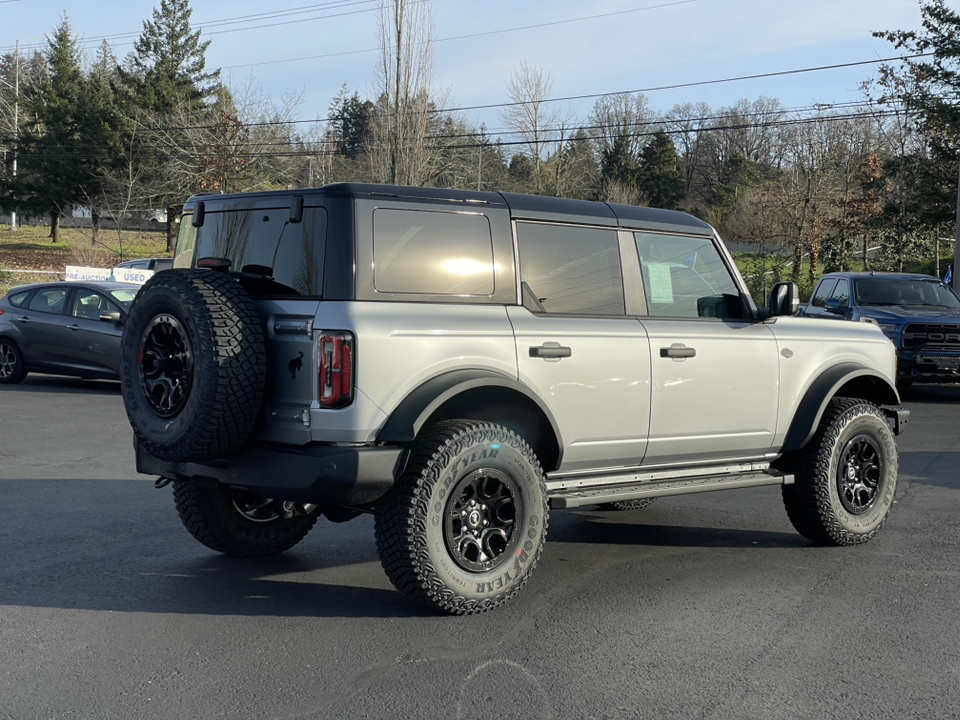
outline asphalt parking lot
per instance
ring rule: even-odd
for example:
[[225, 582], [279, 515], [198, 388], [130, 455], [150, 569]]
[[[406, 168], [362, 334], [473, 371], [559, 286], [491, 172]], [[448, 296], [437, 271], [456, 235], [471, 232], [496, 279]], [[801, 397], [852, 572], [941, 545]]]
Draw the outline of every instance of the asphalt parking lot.
[[427, 615], [396, 593], [379, 566], [369, 516], [339, 526], [322, 520], [304, 542], [277, 559], [242, 561], [221, 557], [194, 541], [179, 524], [169, 488], [157, 490], [134, 470], [131, 436], [116, 383], [30, 376], [20, 385], [0, 389], [0, 719], [65, 718], [698, 718], [951, 718], [960, 716], [960, 553], [957, 514], [960, 486], [960, 387], [918, 387], [903, 394], [912, 420], [900, 438], [901, 468], [897, 505], [880, 535], [862, 548], [814, 548], [791, 529], [776, 487], [661, 499], [645, 510], [620, 514], [589, 509], [552, 513], [548, 543], [535, 575], [516, 600], [492, 614], [461, 618]]

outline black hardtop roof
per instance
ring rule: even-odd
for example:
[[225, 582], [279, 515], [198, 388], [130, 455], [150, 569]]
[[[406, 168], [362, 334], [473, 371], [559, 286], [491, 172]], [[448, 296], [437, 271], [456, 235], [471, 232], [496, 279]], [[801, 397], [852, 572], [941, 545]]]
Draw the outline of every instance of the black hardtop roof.
[[352, 197], [361, 196], [462, 203], [466, 205], [507, 207], [514, 218], [537, 220], [557, 220], [578, 221], [614, 227], [677, 230], [699, 234], [713, 234], [712, 226], [684, 212], [582, 200], [502, 192], [494, 192], [351, 182], [338, 182], [314, 188], [231, 194], [201, 194], [190, 197], [184, 207], [189, 210], [199, 201], [204, 202], [209, 212], [250, 204], [262, 207], [266, 204], [286, 205], [285, 199], [300, 195], [306, 200], [312, 197]]

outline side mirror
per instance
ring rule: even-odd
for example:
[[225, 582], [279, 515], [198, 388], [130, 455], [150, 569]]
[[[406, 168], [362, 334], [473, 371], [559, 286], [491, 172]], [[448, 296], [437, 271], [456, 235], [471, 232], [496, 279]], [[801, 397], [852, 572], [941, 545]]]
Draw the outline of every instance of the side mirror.
[[117, 324], [121, 323], [121, 313], [116, 311], [112, 312], [107, 312], [99, 314], [99, 319], [102, 321]]
[[830, 298], [825, 301], [824, 309], [828, 312], [835, 314], [845, 314], [845, 309], [841, 306], [841, 302], [839, 298]]
[[779, 282], [773, 285], [770, 293], [769, 308], [769, 317], [789, 315], [796, 315], [799, 309], [799, 291], [797, 283], [791, 281], [789, 282]]

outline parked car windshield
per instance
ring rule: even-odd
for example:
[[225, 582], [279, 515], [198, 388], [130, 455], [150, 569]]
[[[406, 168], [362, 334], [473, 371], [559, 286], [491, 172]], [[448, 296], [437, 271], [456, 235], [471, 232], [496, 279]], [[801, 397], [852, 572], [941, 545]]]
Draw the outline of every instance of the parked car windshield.
[[111, 289], [110, 294], [125, 310], [129, 310], [130, 306], [140, 287], [128, 289], [124, 288], [112, 290]]
[[855, 280], [855, 297], [858, 305], [865, 306], [899, 305], [904, 306], [936, 306], [954, 308], [960, 308], [960, 299], [950, 287], [938, 280], [931, 278], [891, 278], [878, 276]]

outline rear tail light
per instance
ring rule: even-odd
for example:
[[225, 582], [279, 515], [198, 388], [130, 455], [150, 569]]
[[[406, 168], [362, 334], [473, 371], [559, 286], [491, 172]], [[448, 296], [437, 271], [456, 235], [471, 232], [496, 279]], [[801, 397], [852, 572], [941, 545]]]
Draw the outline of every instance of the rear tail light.
[[319, 403], [322, 408], [341, 408], [353, 402], [353, 369], [354, 339], [352, 334], [347, 332], [328, 332], [321, 335], [318, 342], [319, 358]]

